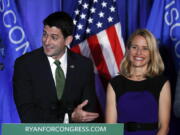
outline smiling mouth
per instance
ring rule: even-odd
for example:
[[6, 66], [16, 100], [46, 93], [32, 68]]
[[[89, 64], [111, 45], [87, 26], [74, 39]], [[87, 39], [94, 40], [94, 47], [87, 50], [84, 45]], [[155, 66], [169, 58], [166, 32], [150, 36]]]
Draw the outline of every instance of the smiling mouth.
[[141, 61], [145, 59], [141, 57], [135, 57], [135, 60]]
[[51, 46], [45, 46], [44, 47], [46, 50], [50, 50], [54, 48]]

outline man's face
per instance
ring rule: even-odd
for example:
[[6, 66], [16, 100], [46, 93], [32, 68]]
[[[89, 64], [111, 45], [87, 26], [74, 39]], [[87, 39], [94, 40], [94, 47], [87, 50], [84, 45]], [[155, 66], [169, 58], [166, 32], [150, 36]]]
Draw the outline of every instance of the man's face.
[[55, 26], [51, 27], [47, 25], [44, 26], [42, 41], [44, 50], [44, 52], [46, 55], [51, 57], [55, 59], [58, 59], [64, 54], [66, 45], [70, 44], [71, 40], [72, 42], [72, 38], [73, 37], [69, 36], [66, 38], [65, 39], [60, 29], [56, 27]]

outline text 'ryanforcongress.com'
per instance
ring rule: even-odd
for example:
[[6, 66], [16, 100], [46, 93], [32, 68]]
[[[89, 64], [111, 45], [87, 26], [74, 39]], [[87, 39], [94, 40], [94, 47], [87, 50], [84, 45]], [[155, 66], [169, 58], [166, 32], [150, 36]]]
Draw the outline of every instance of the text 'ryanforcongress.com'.
[[71, 133], [72, 132], [76, 133], [85, 132], [90, 132], [94, 133], [99, 132], [105, 132], [107, 131], [107, 127], [103, 126], [25, 126], [25, 132], [59, 132], [57, 133], [67, 132]]

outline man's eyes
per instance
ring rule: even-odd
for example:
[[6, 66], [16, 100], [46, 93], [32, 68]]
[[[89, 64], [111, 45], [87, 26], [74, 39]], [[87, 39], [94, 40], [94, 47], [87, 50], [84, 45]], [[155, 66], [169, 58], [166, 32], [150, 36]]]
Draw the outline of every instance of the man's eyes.
[[57, 40], [59, 38], [56, 36], [52, 36], [53, 41], [54, 40]]

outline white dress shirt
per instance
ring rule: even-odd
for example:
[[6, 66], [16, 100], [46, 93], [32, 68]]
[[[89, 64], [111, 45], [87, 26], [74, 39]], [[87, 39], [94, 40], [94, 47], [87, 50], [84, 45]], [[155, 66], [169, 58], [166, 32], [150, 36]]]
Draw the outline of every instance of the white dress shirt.
[[[66, 78], [67, 70], [67, 49], [66, 49], [64, 54], [63, 55], [59, 60], [61, 63], [61, 65], [60, 65], [64, 73], [65, 78]], [[55, 74], [56, 66], [54, 62], [55, 61], [52, 57], [48, 56], [46, 57], [48, 57], [48, 61], [49, 61], [52, 73], [55, 84], [56, 84], [55, 78]]]

